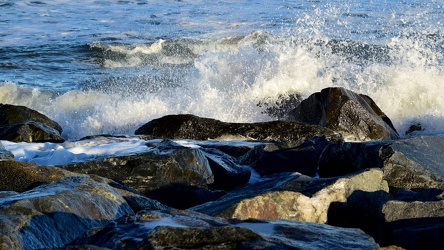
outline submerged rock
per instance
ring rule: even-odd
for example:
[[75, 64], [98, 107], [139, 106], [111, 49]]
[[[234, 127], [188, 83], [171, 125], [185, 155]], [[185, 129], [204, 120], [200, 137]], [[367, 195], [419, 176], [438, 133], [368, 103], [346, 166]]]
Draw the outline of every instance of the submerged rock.
[[346, 140], [356, 141], [383, 140], [397, 139], [399, 136], [391, 121], [380, 109], [370, 97], [347, 90], [343, 88], [327, 88], [313, 94], [303, 101], [293, 110], [289, 113], [289, 120], [318, 125], [325, 127], [342, 134]]
[[61, 126], [56, 122], [50, 119], [44, 115], [36, 111], [23, 106], [18, 106], [6, 104], [0, 104], [0, 139], [16, 142], [63, 142], [64, 140], [61, 136], [62, 130]]
[[343, 249], [371, 249], [379, 246], [371, 238], [358, 229], [352, 229], [338, 228], [326, 225], [302, 222], [253, 220], [243, 221], [232, 221], [211, 217], [196, 212], [171, 210], [172, 211], [142, 211], [137, 214], [123, 218], [114, 224], [110, 224], [98, 230], [94, 230], [77, 240], [74, 244], [87, 244], [114, 249], [136, 249], [157, 248], [188, 249], [329, 249], [339, 246]]
[[26, 192], [13, 194], [0, 199], [0, 249], [27, 249], [58, 248], [63, 247], [91, 229], [108, 224], [112, 221], [132, 212], [130, 207], [114, 188], [102, 182], [97, 182], [86, 176], [64, 177], [54, 183], [43, 185]]
[[168, 139], [194, 139], [198, 140], [217, 139], [229, 139], [254, 140], [280, 142], [282, 147], [295, 147], [301, 144], [306, 139], [321, 135], [325, 136], [332, 141], [342, 141], [341, 135], [321, 126], [305, 124], [297, 122], [277, 121], [253, 123], [226, 123], [214, 119], [198, 117], [193, 115], [168, 115], [151, 121], [142, 126], [135, 131], [135, 134], [142, 135], [151, 135]]

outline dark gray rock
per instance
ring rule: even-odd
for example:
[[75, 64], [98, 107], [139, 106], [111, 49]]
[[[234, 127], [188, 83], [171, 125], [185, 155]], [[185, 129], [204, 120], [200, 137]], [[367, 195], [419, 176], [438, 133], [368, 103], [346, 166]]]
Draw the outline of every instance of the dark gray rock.
[[434, 188], [444, 188], [444, 138], [437, 136], [419, 136], [401, 140], [354, 143], [347, 142], [330, 144], [322, 154], [319, 165], [319, 173], [320, 177], [326, 177], [339, 176], [357, 171], [366, 168], [382, 168], [384, 172], [384, 179], [387, 180], [392, 192], [401, 189]]
[[284, 172], [297, 172], [305, 175], [314, 177], [318, 171], [318, 166], [320, 157], [324, 150], [330, 143], [324, 136], [308, 139], [300, 145], [294, 148], [285, 149], [268, 152], [262, 152], [258, 159], [251, 164], [255, 171], [262, 175], [267, 175]]
[[172, 184], [180, 184], [201, 187], [205, 187], [214, 182], [214, 177], [208, 162], [204, 154], [199, 149], [183, 148], [178, 149], [172, 149], [168, 151], [160, 151], [156, 149], [152, 151], [134, 155], [101, 158], [93, 161], [69, 164], [60, 166], [67, 170], [78, 173], [89, 174], [93, 174], [114, 180], [139, 192], [145, 194], [153, 190]]
[[301, 144], [304, 140], [315, 136], [324, 135], [331, 141], [341, 141], [343, 137], [339, 134], [334, 132], [330, 129], [315, 125], [311, 125], [297, 122], [277, 121], [254, 123], [227, 123], [212, 119], [199, 117], [192, 115], [168, 115], [151, 121], [136, 130], [134, 134], [143, 135], [151, 135], [163, 138], [172, 139], [194, 139], [198, 140], [217, 139], [243, 139], [278, 142], [281, 143], [281, 147], [295, 147]]
[[312, 223], [289, 221], [271, 221], [259, 220], [235, 221], [231, 222], [197, 213], [186, 211], [170, 210], [172, 211], [142, 211], [135, 215], [129, 216], [118, 221], [118, 223], [108, 225], [98, 230], [94, 230], [76, 241], [75, 244], [88, 244], [115, 249], [162, 249], [166, 248], [177, 249], [329, 249], [341, 246], [341, 249], [371, 249], [379, 247], [371, 238], [358, 229], [347, 229]]
[[93, 228], [103, 226], [133, 211], [114, 188], [102, 182], [97, 182], [86, 176], [75, 176], [63, 178], [53, 183], [39, 186], [29, 191], [0, 198], [0, 249], [30, 249], [53, 248], [61, 248]]
[[384, 164], [384, 160], [379, 150], [390, 142], [385, 141], [372, 141], [370, 142], [343, 142], [331, 143], [327, 145], [322, 153], [322, 155], [319, 159], [319, 177], [325, 178], [345, 175], [368, 168], [382, 168]]
[[290, 112], [289, 116], [289, 120], [311, 124], [320, 125], [342, 134], [346, 140], [357, 141], [384, 140], [396, 139], [400, 137], [390, 120], [380, 109], [370, 97], [352, 92], [343, 88], [327, 88], [313, 94], [306, 99], [302, 101], [300, 105]]
[[381, 157], [384, 161], [383, 169], [385, 178], [393, 191], [400, 189], [435, 188], [444, 188], [444, 138], [437, 136], [420, 136], [407, 139], [395, 141], [382, 147], [380, 150]]
[[413, 191], [401, 191], [396, 194], [393, 199], [384, 204], [382, 210], [386, 224], [387, 238], [387, 242], [409, 249], [437, 249], [436, 247], [440, 245], [444, 236], [444, 190], [440, 189], [426, 189], [417, 192]]
[[214, 176], [214, 183], [208, 186], [212, 189], [220, 189], [228, 191], [241, 186], [245, 185], [249, 180], [251, 175], [251, 171], [248, 167], [237, 164], [235, 158], [225, 154], [217, 149], [212, 148], [202, 149], [202, 150], [207, 158]]
[[23, 106], [17, 106], [6, 104], [0, 104], [0, 139], [18, 142], [63, 142], [64, 140], [61, 136], [62, 130], [61, 126], [57, 122], [53, 121], [44, 115], [36, 111]]

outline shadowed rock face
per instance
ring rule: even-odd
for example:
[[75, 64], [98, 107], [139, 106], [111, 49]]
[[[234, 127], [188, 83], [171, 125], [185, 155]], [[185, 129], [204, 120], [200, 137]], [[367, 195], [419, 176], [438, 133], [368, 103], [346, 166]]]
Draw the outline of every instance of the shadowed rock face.
[[313, 94], [303, 101], [300, 105], [290, 112], [289, 119], [290, 120], [312, 124], [320, 125], [342, 134], [346, 140], [355, 141], [382, 140], [398, 139], [399, 135], [388, 117], [384, 114], [370, 97], [358, 94], [343, 88], [327, 88], [319, 92]]
[[292, 221], [268, 221], [262, 220], [232, 221], [211, 217], [203, 214], [187, 211], [169, 210], [171, 211], [142, 211], [136, 214], [124, 218], [99, 230], [92, 231], [72, 244], [92, 244], [113, 249], [142, 249], [161, 248], [184, 249], [329, 249], [339, 246], [343, 249], [371, 249], [379, 246], [371, 238], [356, 229], [337, 228], [332, 226]]
[[23, 106], [19, 106], [4, 104], [0, 104], [0, 139], [18, 142], [63, 142], [64, 140], [61, 136], [62, 130], [61, 126], [56, 122], [50, 119], [44, 115], [36, 111]]
[[169, 115], [151, 121], [136, 130], [135, 134], [151, 135], [163, 138], [207, 140], [208, 139], [222, 139], [226, 138], [233, 139], [245, 139], [280, 142], [283, 147], [294, 147], [300, 145], [306, 139], [321, 135], [325, 135], [329, 140], [336, 141], [342, 140], [342, 136], [329, 129], [319, 126], [295, 122], [277, 121], [254, 123], [227, 123], [212, 119], [199, 117], [192, 115]]

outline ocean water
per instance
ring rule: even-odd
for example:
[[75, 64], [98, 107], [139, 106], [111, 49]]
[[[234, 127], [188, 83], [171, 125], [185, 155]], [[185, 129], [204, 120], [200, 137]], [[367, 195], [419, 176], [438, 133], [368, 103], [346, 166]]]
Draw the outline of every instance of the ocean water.
[[0, 102], [26, 106], [45, 114], [63, 127], [63, 136], [72, 141], [88, 135], [107, 134], [132, 135], [138, 127], [153, 119], [169, 114], [189, 113], [231, 122], [252, 122], [282, 119], [282, 114], [269, 113], [286, 99], [296, 96], [303, 98], [326, 87], [341, 86], [370, 96], [389, 117], [400, 134], [404, 134], [410, 125], [420, 123], [423, 130], [417, 134], [443, 134], [444, 128], [444, 1], [418, 0], [304, 0], [282, 1], [238, 0], [213, 1], [179, 0], [69, 0], [0, 0]]

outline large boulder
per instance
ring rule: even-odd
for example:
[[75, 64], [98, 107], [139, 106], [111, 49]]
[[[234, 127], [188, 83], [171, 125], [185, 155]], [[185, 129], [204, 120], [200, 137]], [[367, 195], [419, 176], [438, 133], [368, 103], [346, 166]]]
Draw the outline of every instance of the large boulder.
[[[133, 155], [109, 157], [100, 158], [92, 161], [68, 164], [59, 166], [67, 170], [78, 173], [87, 174], [93, 174], [108, 178], [113, 180], [139, 192], [149, 198], [154, 199], [168, 206], [181, 209], [187, 208], [213, 200], [217, 199], [226, 193], [220, 190], [211, 190], [207, 189], [215, 182], [215, 176], [212, 171], [211, 166], [205, 154], [200, 150], [196, 148], [189, 148], [181, 146], [168, 140], [148, 145], [154, 147], [152, 151]], [[224, 178], [218, 171], [218, 178], [222, 178], [218, 183], [229, 180]], [[229, 185], [233, 186], [242, 184], [242, 182], [238, 182]], [[245, 176], [250, 173], [244, 173]]]
[[99, 158], [93, 161], [83, 162], [61, 165], [60, 167], [73, 172], [85, 174], [93, 174], [114, 180], [138, 191], [144, 193], [172, 184], [182, 184], [200, 187], [206, 187], [214, 182], [214, 177], [208, 162], [205, 156], [200, 150], [191, 148], [182, 148], [178, 149], [172, 149], [168, 151], [161, 151], [154, 149], [148, 152], [131, 155]]
[[93, 228], [103, 226], [133, 211], [115, 189], [105, 183], [95, 181], [87, 176], [69, 176], [50, 184], [41, 185], [27, 192], [11, 194], [0, 199], [0, 249], [28, 249], [61, 248]]
[[342, 140], [342, 136], [327, 128], [315, 125], [306, 124], [298, 122], [278, 121], [251, 123], [227, 123], [213, 119], [183, 114], [185, 115], [170, 115], [155, 119], [147, 123], [136, 130], [134, 134], [143, 135], [151, 135], [163, 138], [176, 139], [194, 139], [198, 140], [217, 139], [243, 139], [266, 141], [280, 142], [283, 147], [295, 147], [301, 144], [306, 139], [321, 135], [325, 135], [329, 140], [336, 141]]
[[276, 221], [254, 220], [230, 222], [226, 220], [207, 216], [202, 214], [185, 211], [170, 210], [172, 211], [142, 211], [135, 215], [127, 216], [116, 223], [107, 225], [99, 230], [95, 230], [73, 242], [73, 246], [85, 244], [113, 249], [235, 249], [329, 249], [341, 246], [341, 249], [371, 249], [379, 247], [371, 238], [358, 229], [338, 228], [326, 225], [311, 223], [291, 221]]
[[382, 180], [383, 172], [378, 169], [371, 169], [356, 174], [339, 178], [328, 178], [324, 179], [314, 178], [298, 174], [290, 174], [286, 173], [268, 177], [265, 181], [260, 182], [247, 185], [231, 192], [214, 202], [204, 204], [191, 208], [191, 210], [211, 215], [227, 218], [246, 219], [251, 218], [275, 220], [277, 219], [296, 220], [320, 223], [326, 223], [328, 220], [328, 214], [331, 203], [345, 203], [349, 197], [356, 191], [360, 191], [369, 193], [378, 192], [388, 192], [387, 183]]
[[63, 142], [64, 140], [61, 136], [62, 130], [61, 126], [56, 122], [50, 119], [46, 116], [36, 111], [23, 106], [18, 106], [6, 104], [0, 104], [0, 139], [16, 142]]
[[290, 112], [288, 119], [294, 121], [323, 126], [337, 132], [341, 133], [347, 141], [389, 140], [400, 138], [391, 121], [380, 109], [370, 97], [347, 90], [343, 88], [338, 87], [336, 88], [327, 88], [313, 94], [301, 102], [300, 105]]

